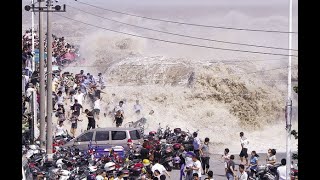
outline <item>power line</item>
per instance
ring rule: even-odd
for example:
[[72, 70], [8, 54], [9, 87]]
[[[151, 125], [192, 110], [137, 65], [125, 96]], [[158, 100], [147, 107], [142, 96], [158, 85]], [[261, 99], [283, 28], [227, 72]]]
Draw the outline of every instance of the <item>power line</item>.
[[129, 16], [138, 17], [140, 18], [152, 20], [164, 22], [177, 24], [193, 26], [210, 28], [223, 29], [233, 30], [244, 31], [262, 32], [271, 33], [286, 33], [286, 34], [290, 33], [294, 34], [298, 34], [298, 32], [291, 32], [281, 31], [271, 30], [253, 29], [242, 28], [226, 27], [218, 26], [206, 25], [189, 23], [173, 21], [160, 19], [143, 16], [136, 15], [124, 12], [117, 11], [97, 6], [76, 0], [75, 1], [81, 4], [85, 4], [85, 5], [105, 10], [111, 12], [125, 15]]
[[[274, 49], [283, 50], [288, 50], [290, 49], [284, 48], [275, 47], [259, 45], [240, 43], [232, 42], [219, 40], [203, 38], [199, 37], [192, 36], [175, 33], [164, 31], [154, 29], [140, 26], [135, 25], [119, 21], [109, 18], [108, 18], [91, 13], [90, 12], [79, 9], [70, 5], [67, 6], [70, 7], [79, 11], [104, 19], [122, 24], [129, 26], [148, 30], [162, 33], [167, 34], [174, 35], [182, 37], [184, 37], [201, 40], [216, 42], [230, 44], [248, 46], [262, 48]], [[298, 51], [299, 50], [293, 49], [290, 50], [296, 51]]]
[[150, 37], [142, 36], [134, 34], [117, 31], [106, 28], [91, 24], [81, 21], [77, 20], [64, 16], [56, 14], [54, 14], [80, 23], [82, 23], [91, 26], [109, 31], [127, 35], [141, 38], [153, 40], [170, 43], [175, 44], [185, 45], [189, 46], [205, 48], [210, 49], [225, 50], [229, 51], [242, 52], [248, 53], [263, 54], [268, 55], [285, 56], [289, 56], [298, 57], [297, 55], [279, 54], [275, 53], [271, 53], [255, 51], [240, 50], [236, 49], [220, 48], [208, 46], [186, 43], [171, 41], [160, 39]]

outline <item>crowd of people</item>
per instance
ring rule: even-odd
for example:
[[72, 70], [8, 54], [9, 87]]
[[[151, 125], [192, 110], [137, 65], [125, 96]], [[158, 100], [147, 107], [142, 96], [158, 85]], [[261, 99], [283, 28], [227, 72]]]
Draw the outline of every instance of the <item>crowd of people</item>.
[[[101, 72], [95, 76], [89, 73], [86, 74], [82, 69], [78, 74], [74, 74], [67, 72], [53, 74], [53, 78], [51, 87], [53, 100], [52, 107], [58, 120], [54, 133], [55, 136], [64, 134], [64, 123], [67, 119], [71, 122], [70, 131], [71, 135], [75, 138], [77, 130], [78, 122], [83, 120], [78, 117], [83, 113], [88, 120], [87, 130], [94, 129], [97, 125], [96, 121], [100, 121], [101, 103], [101, 93], [106, 93], [102, 90], [107, 86]], [[193, 152], [186, 152], [182, 144], [180, 151], [181, 159], [180, 180], [199, 180], [207, 174], [206, 180], [213, 180], [213, 172], [210, 168], [210, 151], [209, 138], [205, 138], [203, 143], [199, 138], [197, 133], [194, 133]], [[237, 169], [234, 162], [235, 156], [229, 154], [229, 148], [225, 149], [222, 158], [224, 162], [225, 173], [228, 180], [244, 180], [254, 176], [260, 161], [259, 156], [255, 151], [251, 151], [251, 156], [249, 159], [248, 150], [249, 142], [242, 131], [240, 137], [241, 151], [239, 155], [241, 163], [239, 164]], [[34, 55], [31, 51], [31, 44], [32, 34], [29, 30], [23, 35], [22, 54], [22, 66], [25, 89], [22, 99], [23, 106], [21, 115], [31, 121], [30, 111], [26, 113], [28, 103], [30, 103], [33, 92], [37, 93], [37, 105], [40, 100], [38, 71], [32, 69], [32, 58]], [[66, 42], [64, 37], [59, 38], [53, 35], [53, 63], [57, 64], [61, 61], [66, 59], [71, 61], [80, 56], [78, 49]], [[151, 176], [154, 180], [166, 178], [165, 174], [170, 177], [170, 175], [160, 162], [161, 155], [159, 149], [151, 153], [148, 148], [147, 144], [144, 144], [140, 153], [143, 160], [148, 164], [147, 160], [153, 160], [153, 165], [151, 168]], [[111, 115], [116, 123], [116, 127], [121, 127], [125, 117], [123, 105], [125, 101], [121, 101], [112, 111], [103, 113], [104, 116]], [[276, 149], [269, 149], [266, 161], [267, 166], [273, 166], [276, 162]], [[281, 162], [282, 166], [277, 169], [280, 180], [285, 179], [286, 167], [286, 160], [282, 158]], [[134, 109], [135, 113], [140, 114], [142, 108], [137, 99]], [[106, 179], [106, 172], [99, 172], [96, 180]], [[36, 34], [34, 37], [36, 49], [39, 45], [39, 39]], [[84, 108], [85, 104], [89, 104], [91, 108]]]

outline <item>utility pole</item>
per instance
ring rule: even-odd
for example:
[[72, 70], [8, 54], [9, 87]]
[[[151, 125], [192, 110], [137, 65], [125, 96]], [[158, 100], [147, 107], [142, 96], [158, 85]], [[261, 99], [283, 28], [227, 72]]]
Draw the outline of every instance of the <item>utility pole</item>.
[[292, 97], [291, 88], [292, 90], [291, 83], [291, 71], [292, 49], [292, 23], [292, 9], [293, 7], [292, 0], [289, 0], [289, 30], [288, 37], [289, 35], [288, 46], [288, 54], [289, 52], [288, 61], [288, 97], [286, 107], [286, 127], [287, 133], [286, 152], [286, 179], [288, 180], [292, 179], [290, 178], [291, 164], [291, 128], [292, 108]]
[[[32, 12], [31, 20], [32, 22], [31, 21], [32, 25], [31, 28], [32, 34], [31, 32], [32, 36], [32, 56], [33, 54], [32, 59], [32, 71], [34, 72], [36, 71], [35, 60], [34, 54], [35, 56], [34, 49], [34, 12]], [[31, 0], [31, 3], [34, 4], [34, 0]]]
[[43, 14], [41, 10], [42, 10], [43, 0], [38, 0], [39, 4], [39, 50], [39, 63], [40, 87], [40, 146], [41, 148], [45, 148], [46, 139], [45, 128], [45, 83], [44, 64], [45, 66], [44, 57], [44, 41], [43, 22]]
[[49, 38], [47, 40], [48, 45], [47, 49], [51, 53], [47, 52], [48, 81], [51, 79], [51, 81], [47, 83], [48, 96], [47, 109], [48, 107], [47, 116], [47, 127], [48, 133], [47, 138], [47, 145], [46, 147], [45, 122], [45, 85], [44, 62], [44, 44], [43, 21], [43, 12], [64, 12], [66, 11], [66, 7], [67, 6], [63, 5], [63, 10], [61, 10], [61, 6], [57, 5], [52, 9], [51, 6], [51, 0], [48, 0], [47, 7], [43, 5], [44, 0], [38, 0], [39, 4], [39, 7], [35, 7], [32, 3], [32, 7], [28, 6], [25, 6], [25, 10], [29, 11], [31, 8], [33, 12], [39, 12], [39, 39], [40, 71], [40, 128], [40, 134], [41, 148], [46, 148], [48, 154], [52, 154], [52, 90], [51, 86], [52, 78], [52, 49], [51, 37], [52, 37], [50, 21], [50, 17], [49, 13], [48, 21], [48, 30], [47, 34]]
[[[52, 132], [52, 112], [53, 108], [52, 103], [52, 90], [51, 85], [52, 87], [52, 40], [51, 23], [51, 19], [50, 21], [51, 16], [51, 12], [47, 11], [47, 82], [48, 86], [47, 91], [47, 146], [46, 150], [47, 154], [52, 154], [52, 143], [53, 139]], [[47, 3], [47, 9], [50, 10], [51, 8], [51, 0], [48, 0]]]

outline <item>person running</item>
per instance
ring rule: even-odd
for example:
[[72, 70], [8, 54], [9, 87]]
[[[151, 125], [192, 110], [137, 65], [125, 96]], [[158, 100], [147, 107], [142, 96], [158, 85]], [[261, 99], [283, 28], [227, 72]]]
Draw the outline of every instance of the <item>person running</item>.
[[59, 107], [57, 110], [56, 114], [55, 115], [57, 118], [58, 116], [58, 122], [60, 122], [63, 121], [61, 122], [65, 121], [65, 113], [63, 113], [63, 109]]
[[115, 115], [116, 113], [116, 112], [120, 110], [122, 113], [123, 115], [124, 113], [124, 107], [123, 106], [124, 102], [122, 100], [121, 102], [120, 100], [119, 105], [115, 106], [114, 111]]
[[[83, 104], [84, 99], [84, 95], [79, 88], [78, 93], [79, 94], [75, 95], [75, 101], [76, 99], [78, 103], [82, 106]], [[83, 110], [82, 111], [83, 113]]]
[[78, 101], [79, 100], [75, 99], [75, 103], [74, 103], [72, 107], [71, 105], [71, 110], [74, 110], [72, 111], [77, 113], [75, 114], [78, 116], [80, 116], [81, 109], [83, 109], [82, 105], [78, 103]]
[[225, 172], [227, 172], [227, 164], [230, 159], [229, 150], [228, 148], [225, 148], [224, 153], [224, 155], [222, 155], [223, 160], [224, 158]]
[[116, 127], [120, 127], [122, 125], [124, 117], [121, 110], [118, 110], [115, 115], [114, 122], [116, 122]]
[[286, 159], [283, 158], [281, 161], [281, 166], [277, 168], [277, 169], [279, 180], [286, 180]]
[[135, 113], [139, 115], [142, 109], [141, 105], [139, 104], [139, 100], [136, 100], [136, 104], [134, 105], [134, 109]]
[[57, 101], [58, 106], [59, 105], [63, 105], [64, 103], [64, 99], [66, 98], [62, 95], [62, 91], [58, 91], [57, 96], [58, 94]]
[[240, 174], [239, 175], [236, 179], [237, 180], [247, 180], [248, 179], [248, 175], [244, 169], [245, 169], [245, 168], [243, 164], [240, 164], [239, 166], [239, 170]]
[[74, 111], [72, 114], [71, 119], [70, 117], [71, 124], [71, 128], [70, 132], [72, 135], [74, 139], [77, 127], [77, 122], [79, 121], [83, 121], [78, 119], [78, 117], [77, 113], [78, 115], [77, 111]]
[[200, 157], [200, 148], [201, 142], [199, 138], [198, 136], [197, 138], [198, 134], [199, 133], [195, 132], [193, 134], [194, 141], [193, 139], [193, 144], [194, 152], [197, 156], [198, 160]]
[[246, 161], [246, 166], [248, 166], [249, 165], [248, 160], [248, 153], [247, 155], [249, 141], [248, 140], [244, 135], [244, 133], [242, 132], [240, 132], [240, 139], [241, 147], [241, 151], [239, 156], [240, 156], [241, 163], [243, 164], [244, 158]]
[[231, 155], [230, 158], [229, 162], [228, 160], [227, 169], [226, 176], [228, 180], [234, 180], [234, 178], [236, 175], [235, 165], [234, 160], [234, 155]]
[[99, 118], [100, 110], [100, 99], [97, 97], [95, 97], [94, 106], [94, 116], [97, 117], [97, 120], [101, 119]]
[[87, 109], [86, 108], [85, 112], [88, 119], [88, 123], [87, 130], [94, 129], [95, 129], [95, 122], [96, 124], [93, 113], [91, 112]]
[[253, 177], [257, 170], [258, 164], [258, 159], [259, 155], [255, 152], [257, 151], [252, 151], [251, 154], [250, 163], [248, 168], [250, 169], [250, 173], [249, 176], [252, 177]]
[[202, 165], [203, 173], [202, 175], [207, 174], [209, 170], [210, 167], [209, 162], [210, 158], [209, 149], [209, 138], [207, 137], [206, 136], [204, 144], [202, 145], [200, 149], [201, 161]]
[[98, 78], [99, 76], [98, 81], [99, 85], [100, 84], [101, 89], [104, 89], [105, 87], [105, 82], [103, 76], [102, 78], [102, 73], [98, 73]]

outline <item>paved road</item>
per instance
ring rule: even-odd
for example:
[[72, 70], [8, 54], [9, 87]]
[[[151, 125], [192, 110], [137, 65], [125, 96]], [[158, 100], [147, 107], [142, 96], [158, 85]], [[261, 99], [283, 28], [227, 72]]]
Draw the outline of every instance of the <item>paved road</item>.
[[[221, 158], [221, 155], [220, 155], [215, 154], [210, 157], [210, 170], [212, 170], [214, 174], [214, 180], [226, 180], [224, 166], [223, 159], [219, 159]], [[179, 180], [180, 174], [181, 173], [177, 170], [174, 170], [170, 172], [171, 178], [171, 180]], [[260, 155], [258, 163], [261, 164], [265, 164], [266, 154], [258, 154]], [[276, 156], [277, 158], [277, 162], [280, 162], [282, 158], [285, 158], [287, 154], [283, 153], [277, 153]], [[240, 159], [238, 155], [235, 155], [236, 170], [237, 168], [238, 170], [238, 166], [236, 166], [240, 163]], [[204, 180], [203, 179], [208, 176], [205, 176], [200, 179]], [[169, 179], [168, 177], [167, 179]]]

